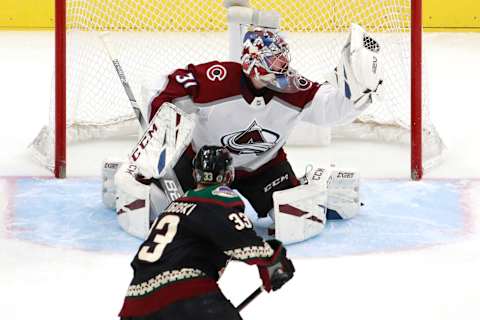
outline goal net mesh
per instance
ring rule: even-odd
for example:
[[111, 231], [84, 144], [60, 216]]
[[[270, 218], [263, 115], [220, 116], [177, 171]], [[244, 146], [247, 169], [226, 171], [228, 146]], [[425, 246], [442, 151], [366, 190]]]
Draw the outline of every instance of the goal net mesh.
[[[142, 97], [142, 88], [177, 69], [185, 67], [188, 63], [202, 63], [212, 60], [229, 60], [229, 49], [227, 27], [227, 11], [220, 0], [68, 0], [67, 8], [67, 142], [138, 133], [138, 126], [134, 114], [106, 50], [99, 36], [102, 32], [109, 32], [109, 42], [113, 45], [139, 104], [145, 107], [146, 101]], [[410, 143], [410, 1], [404, 0], [251, 0], [250, 5], [257, 9], [278, 11], [281, 15], [281, 27], [291, 48], [292, 66], [306, 77], [319, 82], [325, 81], [327, 73], [331, 73], [338, 60], [352, 22], [359, 24], [378, 39], [382, 47], [382, 58], [385, 74], [381, 100], [377, 101], [352, 124], [329, 131], [306, 126], [296, 131], [295, 136], [290, 139], [290, 144], [312, 144], [338, 137], [381, 140], [393, 143]], [[424, 97], [422, 112], [424, 127], [424, 158], [430, 161], [437, 158], [443, 149], [443, 145], [431, 121], [427, 102]], [[53, 165], [54, 111], [53, 105], [49, 123], [31, 145], [49, 168]]]

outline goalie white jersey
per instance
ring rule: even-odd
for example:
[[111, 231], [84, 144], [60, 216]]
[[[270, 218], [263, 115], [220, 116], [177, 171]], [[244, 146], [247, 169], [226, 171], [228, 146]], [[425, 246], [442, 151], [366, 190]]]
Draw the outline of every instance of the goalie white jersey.
[[304, 79], [301, 89], [294, 93], [279, 93], [266, 88], [256, 89], [242, 71], [241, 65], [237, 63], [212, 61], [208, 63], [197, 65], [190, 65], [185, 69], [178, 69], [169, 76], [165, 87], [151, 100], [149, 112], [150, 120], [163, 103], [170, 102], [187, 112], [196, 112], [196, 122], [191, 145], [194, 152], [204, 145], [224, 145], [232, 154], [237, 174], [251, 173], [276, 158], [284, 155], [282, 148], [297, 123], [302, 120], [321, 126], [334, 126], [351, 122], [366, 108], [367, 104], [359, 106], [347, 99], [343, 93], [328, 82], [321, 84]]

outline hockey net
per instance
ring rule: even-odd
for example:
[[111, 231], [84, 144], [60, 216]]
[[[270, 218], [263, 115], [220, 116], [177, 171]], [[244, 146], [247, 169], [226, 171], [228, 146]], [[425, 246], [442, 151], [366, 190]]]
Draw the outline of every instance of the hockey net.
[[[201, 63], [213, 60], [228, 60], [229, 52], [226, 11], [221, 0], [68, 0], [66, 20], [67, 28], [67, 142], [138, 133], [138, 125], [130, 104], [99, 36], [101, 32], [109, 32], [109, 41], [113, 44], [134, 92], [141, 106], [144, 102], [141, 98], [142, 87], [171, 72], [190, 63]], [[263, 10], [276, 10], [282, 15], [281, 26], [291, 47], [293, 67], [309, 79], [322, 82], [337, 62], [351, 22], [360, 24], [377, 37], [382, 45], [385, 72], [382, 100], [376, 102], [352, 124], [329, 131], [305, 126], [303, 130], [299, 129], [288, 143], [295, 144], [312, 144], [338, 137], [382, 140], [397, 143], [410, 143], [410, 28], [411, 6], [409, 0], [324, 0], [320, 1], [302, 0], [251, 0], [251, 6]], [[442, 152], [443, 144], [432, 123], [427, 101], [423, 97], [422, 106], [424, 167], [428, 167]], [[52, 168], [54, 161], [55, 112], [53, 106], [49, 123], [31, 145], [44, 164]]]

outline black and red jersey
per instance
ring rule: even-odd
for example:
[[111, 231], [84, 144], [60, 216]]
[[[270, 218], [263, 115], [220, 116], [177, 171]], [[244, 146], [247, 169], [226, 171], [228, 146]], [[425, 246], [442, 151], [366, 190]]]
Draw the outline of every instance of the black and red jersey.
[[188, 191], [184, 196], [171, 203], [152, 225], [149, 235], [140, 247], [131, 265], [134, 271], [134, 276], [127, 292], [120, 316], [143, 316], [159, 310], [173, 302], [218, 290], [217, 280], [230, 259], [239, 260], [251, 264], [268, 264], [274, 253], [273, 249], [256, 234], [250, 221], [244, 213], [244, 204], [235, 192], [225, 186], [216, 185], [197, 191]]

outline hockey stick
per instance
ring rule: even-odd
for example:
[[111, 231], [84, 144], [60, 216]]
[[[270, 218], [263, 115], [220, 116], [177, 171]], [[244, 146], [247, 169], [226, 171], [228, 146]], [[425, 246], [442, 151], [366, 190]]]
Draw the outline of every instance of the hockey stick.
[[113, 47], [110, 43], [108, 36], [109, 32], [104, 32], [100, 34], [100, 38], [102, 41], [107, 52], [109, 57], [113, 64], [120, 81], [129, 100], [135, 114], [143, 131], [146, 129], [148, 124], [144, 117], [138, 104], [135, 98], [132, 90], [127, 80], [124, 72], [118, 60], [118, 56], [115, 52]]
[[[140, 125], [142, 130], [146, 132], [144, 135], [148, 134], [149, 127], [149, 123], [146, 121], [136, 100], [125, 73], [119, 61], [118, 56], [115, 51], [113, 45], [111, 45], [109, 38], [109, 32], [104, 32], [100, 34], [100, 38], [107, 52], [109, 57], [113, 64], [120, 81], [129, 100], [132, 108]], [[164, 162], [163, 165], [165, 171], [163, 176], [158, 181], [162, 187], [170, 201], [173, 201], [183, 194], [183, 190], [173, 169]], [[174, 110], [184, 116], [186, 115], [177, 109]], [[159, 167], [162, 160], [160, 156], [159, 163]]]
[[264, 290], [263, 286], [260, 286], [240, 303], [236, 308], [238, 312], [240, 312], [249, 304], [263, 292]]

